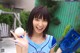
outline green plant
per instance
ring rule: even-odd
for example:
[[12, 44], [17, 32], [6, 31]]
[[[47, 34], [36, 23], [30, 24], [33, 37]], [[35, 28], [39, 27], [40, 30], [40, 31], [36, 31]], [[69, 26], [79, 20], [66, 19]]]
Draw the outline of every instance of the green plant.
[[80, 35], [80, 25], [78, 25], [76, 26], [76, 30]]
[[20, 14], [22, 25], [23, 28], [26, 29], [27, 29], [27, 23], [30, 12], [28, 12], [22, 11]]
[[80, 17], [76, 16], [75, 19], [75, 25], [76, 25], [75, 29], [79, 34], [80, 32]]
[[60, 44], [61, 40], [63, 40], [63, 39], [71, 28], [71, 25], [69, 23], [65, 28], [63, 32], [61, 37], [58, 39]]
[[71, 28], [71, 25], [70, 24], [66, 26], [62, 35], [62, 37], [66, 37], [65, 36]]
[[5, 23], [11, 26], [12, 26], [13, 20], [13, 15], [8, 15], [2, 14], [4, 15], [0, 15], [0, 23]]
[[[0, 14], [0, 23], [5, 23], [11, 26], [12, 26], [13, 22], [13, 15], [9, 14]], [[0, 10], [10, 12], [12, 12], [12, 10], [7, 8], [4, 8], [0, 3]]]
[[[11, 28], [13, 26], [14, 20], [14, 16], [10, 14], [1, 14], [0, 17], [0, 23], [5, 23], [9, 25]], [[22, 26], [25, 30], [27, 28], [27, 24], [28, 18], [30, 12], [21, 11], [20, 14], [20, 20], [22, 24]], [[12, 10], [8, 8], [4, 8], [1, 4], [0, 6], [0, 9], [7, 12], [12, 12]], [[19, 23], [18, 22], [17, 20], [17, 27]]]

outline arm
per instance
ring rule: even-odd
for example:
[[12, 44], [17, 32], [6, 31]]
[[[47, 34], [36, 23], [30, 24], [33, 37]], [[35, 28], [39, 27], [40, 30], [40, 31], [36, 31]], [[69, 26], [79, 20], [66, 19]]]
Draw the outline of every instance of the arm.
[[16, 39], [15, 41], [16, 43], [16, 53], [28, 53], [28, 41], [24, 38], [18, 38], [14, 32], [12, 31], [10, 31]]
[[24, 47], [19, 46], [21, 45], [16, 44], [16, 53], [28, 53], [28, 49]]
[[56, 53], [62, 53], [62, 51], [59, 47], [58, 50], [57, 49]]
[[[56, 53], [62, 53], [61, 49], [59, 47], [58, 50], [57, 49]], [[54, 50], [54, 49], [53, 47], [50, 51], [50, 53], [55, 53]]]
[[54, 48], [55, 50], [56, 40], [52, 35], [51, 46], [51, 48], [50, 53], [55, 53]]
[[51, 48], [50, 53], [54, 53], [54, 48], [55, 47]]

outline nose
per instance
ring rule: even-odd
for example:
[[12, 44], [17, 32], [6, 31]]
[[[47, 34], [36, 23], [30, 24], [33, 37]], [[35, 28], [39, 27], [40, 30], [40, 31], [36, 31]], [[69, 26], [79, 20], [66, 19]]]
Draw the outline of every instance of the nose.
[[43, 27], [43, 22], [44, 21], [40, 20], [38, 25], [41, 27], [42, 25]]

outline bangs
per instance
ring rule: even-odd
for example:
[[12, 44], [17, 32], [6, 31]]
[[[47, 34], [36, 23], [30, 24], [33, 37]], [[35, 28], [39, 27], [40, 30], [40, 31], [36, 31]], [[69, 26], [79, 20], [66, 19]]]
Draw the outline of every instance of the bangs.
[[49, 15], [47, 11], [48, 10], [42, 9], [44, 10], [39, 10], [34, 14], [34, 18], [42, 19], [48, 21], [49, 23]]

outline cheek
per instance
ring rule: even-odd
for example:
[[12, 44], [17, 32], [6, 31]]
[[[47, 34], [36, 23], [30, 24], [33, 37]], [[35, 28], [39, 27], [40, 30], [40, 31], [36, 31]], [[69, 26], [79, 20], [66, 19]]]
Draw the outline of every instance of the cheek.
[[48, 22], [44, 23], [44, 26], [47, 27], [48, 23], [46, 23]]
[[37, 23], [37, 22], [33, 20], [33, 25], [34, 27]]

